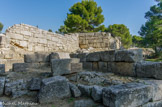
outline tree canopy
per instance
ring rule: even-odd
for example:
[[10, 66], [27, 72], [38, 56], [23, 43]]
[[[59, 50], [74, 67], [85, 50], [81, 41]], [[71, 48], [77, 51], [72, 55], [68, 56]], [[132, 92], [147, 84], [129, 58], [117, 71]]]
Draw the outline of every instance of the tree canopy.
[[124, 48], [129, 48], [131, 46], [132, 42], [132, 38], [129, 30], [125, 25], [121, 24], [113, 24], [115, 25], [111, 25], [104, 31], [109, 32], [114, 36], [117, 36], [121, 38], [121, 41]]
[[147, 41], [145, 45], [149, 47], [153, 47], [155, 50], [155, 52], [157, 47], [162, 47], [162, 0], [155, 0], [158, 2], [157, 5], [152, 6], [148, 12], [146, 12], [145, 17], [147, 20], [147, 22], [143, 25], [142, 25], [140, 30], [139, 33], [140, 35], [144, 37], [145, 41]]
[[70, 13], [67, 14], [67, 17], [65, 21], [64, 20], [64, 25], [60, 27], [59, 32], [63, 33], [67, 33], [82, 32], [95, 32], [100, 31], [105, 29], [104, 25], [100, 25], [104, 22], [104, 16], [102, 14], [102, 8], [97, 6], [97, 3], [95, 1], [91, 0], [82, 0], [82, 1], [75, 4], [69, 9]]
[[3, 28], [3, 25], [0, 21], [0, 32], [1, 32]]
[[133, 45], [137, 47], [144, 47], [144, 44], [145, 42], [143, 38], [144, 37], [133, 35], [132, 38]]

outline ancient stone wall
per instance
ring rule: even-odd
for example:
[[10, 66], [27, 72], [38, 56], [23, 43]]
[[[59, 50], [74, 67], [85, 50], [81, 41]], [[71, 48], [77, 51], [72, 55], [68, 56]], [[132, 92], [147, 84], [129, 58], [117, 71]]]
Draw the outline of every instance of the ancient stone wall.
[[6, 37], [9, 37], [12, 44], [27, 51], [37, 52], [41, 51], [46, 52], [58, 51], [67, 52], [73, 52], [79, 49], [78, 37], [77, 34], [63, 35], [57, 34], [43, 30], [39, 29], [36, 27], [24, 24], [17, 24], [13, 26], [6, 30]]
[[106, 50], [115, 49], [119, 49], [121, 46], [120, 38], [111, 36], [111, 34], [109, 33], [101, 32], [98, 32], [94, 33], [79, 33], [79, 45], [81, 49], [87, 49], [91, 47], [91, 48], [95, 48], [97, 50]]

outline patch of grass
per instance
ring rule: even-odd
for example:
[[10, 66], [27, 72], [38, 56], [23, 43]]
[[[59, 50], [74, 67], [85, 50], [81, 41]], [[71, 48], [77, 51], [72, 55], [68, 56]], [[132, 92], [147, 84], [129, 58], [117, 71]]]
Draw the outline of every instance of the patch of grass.
[[53, 105], [52, 105], [52, 107], [57, 107]]
[[146, 59], [146, 61], [158, 62], [162, 62], [162, 59]]
[[67, 101], [68, 103], [72, 103], [75, 99], [71, 97], [71, 99], [70, 97]]

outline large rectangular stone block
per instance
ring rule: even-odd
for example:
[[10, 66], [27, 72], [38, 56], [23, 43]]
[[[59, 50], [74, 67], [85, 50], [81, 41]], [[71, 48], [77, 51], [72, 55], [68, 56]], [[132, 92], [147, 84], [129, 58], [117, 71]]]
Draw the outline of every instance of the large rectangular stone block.
[[83, 69], [92, 71], [92, 62], [83, 62]]
[[145, 61], [141, 62], [138, 62], [136, 65], [136, 71], [137, 77], [143, 77], [148, 78], [146, 77], [151, 78], [162, 79], [162, 62], [150, 62]]
[[116, 51], [115, 56], [115, 61], [124, 62], [136, 62], [144, 60], [143, 59], [142, 49], [132, 49], [128, 50], [122, 50]]
[[33, 63], [46, 62], [50, 62], [49, 53], [43, 53], [39, 52], [41, 53], [37, 53], [24, 55], [24, 62], [29, 63]]
[[135, 63], [121, 62], [115, 62], [114, 65], [114, 67], [112, 71], [113, 72], [117, 74], [123, 75], [126, 76], [136, 76], [135, 69]]
[[96, 52], [92, 53], [89, 53], [86, 57], [86, 61], [100, 61], [101, 60], [100, 53], [101, 52]]
[[82, 63], [71, 63], [71, 72], [73, 73], [74, 72], [78, 72], [82, 71], [83, 66]]
[[71, 68], [71, 64], [74, 63], [79, 63], [80, 61], [80, 60], [76, 58], [72, 58], [70, 59], [54, 59], [50, 62], [53, 62], [51, 64], [51, 68], [53, 75], [61, 75], [68, 74], [72, 73]]
[[92, 70], [95, 71], [99, 71], [99, 66], [98, 62], [92, 62]]
[[107, 62], [99, 62], [99, 71], [106, 72], [108, 72], [108, 66]]
[[0, 73], [5, 73], [5, 64], [0, 64]]
[[112, 107], [137, 107], [142, 105], [148, 102], [152, 99], [152, 87], [149, 85], [145, 85], [141, 83], [126, 83], [128, 84], [117, 85], [111, 86], [107, 88], [104, 88], [103, 91], [102, 96], [103, 94], [103, 103], [105, 106]]
[[69, 85], [65, 77], [59, 76], [54, 76], [56, 77], [46, 78], [48, 79], [43, 79], [42, 82], [41, 88], [39, 92], [38, 99], [39, 97], [39, 102], [42, 103], [48, 103], [57, 102], [58, 99], [61, 99], [66, 98], [71, 96]]
[[105, 51], [100, 53], [101, 59], [102, 61], [106, 61], [111, 62], [115, 61], [115, 50], [110, 50], [112, 51]]

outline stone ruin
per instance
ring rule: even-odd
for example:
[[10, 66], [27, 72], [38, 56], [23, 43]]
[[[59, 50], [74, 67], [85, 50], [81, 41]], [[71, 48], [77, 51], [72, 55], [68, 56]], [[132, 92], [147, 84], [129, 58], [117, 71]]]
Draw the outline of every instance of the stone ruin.
[[162, 107], [162, 62], [148, 62], [143, 60], [142, 49], [137, 49], [121, 50], [120, 38], [115, 38], [111, 36], [111, 34], [102, 32], [98, 33], [86, 33], [62, 35], [53, 33], [39, 29], [35, 27], [23, 24], [15, 25], [7, 30], [6, 33], [0, 36], [1, 51], [0, 58], [1, 62], [0, 67], [0, 106], [9, 107], [13, 106], [20, 107], [61, 107]]

